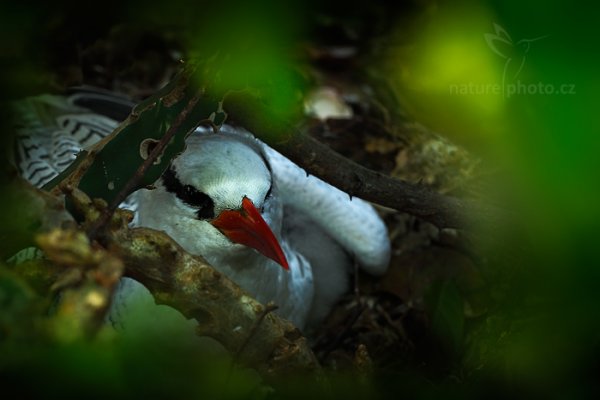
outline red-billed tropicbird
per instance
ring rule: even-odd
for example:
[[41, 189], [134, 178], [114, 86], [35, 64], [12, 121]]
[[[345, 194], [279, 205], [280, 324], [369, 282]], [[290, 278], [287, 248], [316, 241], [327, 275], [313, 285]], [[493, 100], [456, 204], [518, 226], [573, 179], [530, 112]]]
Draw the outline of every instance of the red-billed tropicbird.
[[[137, 211], [135, 224], [165, 231], [187, 251], [202, 256], [261, 302], [274, 302], [279, 308], [277, 312], [300, 327], [313, 325], [325, 317], [333, 305], [348, 288], [350, 275], [355, 261], [367, 272], [377, 275], [385, 272], [391, 254], [385, 226], [373, 208], [361, 199], [354, 198], [304, 171], [289, 160], [244, 130], [226, 125], [217, 133], [200, 128], [187, 138], [185, 151], [174, 160], [152, 190], [143, 189], [130, 196], [129, 201]], [[45, 95], [26, 99], [15, 106], [19, 120], [16, 163], [22, 175], [36, 186], [42, 186], [70, 164], [79, 150], [90, 146], [111, 132], [128, 113], [130, 105], [126, 100], [97, 91], [81, 91], [68, 97]], [[111, 313], [118, 320], [130, 296], [141, 286], [132, 280], [123, 280]]]

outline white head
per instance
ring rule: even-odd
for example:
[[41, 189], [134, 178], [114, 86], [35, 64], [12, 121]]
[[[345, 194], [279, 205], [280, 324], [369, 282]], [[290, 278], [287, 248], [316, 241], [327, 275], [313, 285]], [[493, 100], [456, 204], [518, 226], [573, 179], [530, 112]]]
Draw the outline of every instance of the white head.
[[245, 195], [259, 208], [263, 203], [272, 183], [270, 171], [258, 148], [251, 147], [252, 141], [241, 141], [245, 138], [224, 133], [213, 134], [205, 133], [195, 133], [188, 138], [186, 151], [173, 161], [172, 168], [176, 173], [179, 180], [183, 185], [189, 185], [208, 196], [214, 203], [214, 212], [215, 216], [224, 210], [239, 209], [242, 204], [242, 199]]
[[156, 189], [141, 191], [139, 198], [139, 224], [145, 226], [165, 231], [188, 251], [205, 256], [209, 260], [245, 252], [250, 246], [287, 268], [285, 257], [271, 229], [278, 231], [280, 227], [280, 207], [273, 195], [274, 191], [271, 173], [267, 162], [260, 149], [253, 140], [240, 135], [224, 132], [215, 134], [205, 133], [193, 133], [186, 141], [187, 148], [171, 165], [156, 184]]

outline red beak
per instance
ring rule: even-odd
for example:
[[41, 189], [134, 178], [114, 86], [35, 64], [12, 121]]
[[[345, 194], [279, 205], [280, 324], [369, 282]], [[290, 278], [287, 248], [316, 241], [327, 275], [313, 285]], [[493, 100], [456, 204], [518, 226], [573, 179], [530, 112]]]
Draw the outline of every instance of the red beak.
[[245, 245], [255, 249], [264, 255], [280, 264], [284, 269], [288, 270], [289, 266], [284, 254], [275, 236], [250, 199], [244, 197], [242, 201], [242, 208], [239, 210], [228, 210], [224, 211], [215, 219], [210, 223], [218, 229], [233, 242]]

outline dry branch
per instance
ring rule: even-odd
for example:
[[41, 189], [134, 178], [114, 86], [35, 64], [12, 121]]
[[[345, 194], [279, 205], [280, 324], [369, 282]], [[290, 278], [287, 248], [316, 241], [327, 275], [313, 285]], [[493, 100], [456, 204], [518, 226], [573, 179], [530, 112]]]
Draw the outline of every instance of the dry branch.
[[443, 195], [425, 186], [413, 184], [368, 169], [342, 156], [313, 138], [301, 132], [290, 123], [272, 115], [267, 108], [254, 97], [245, 93], [230, 93], [226, 98], [223, 106], [229, 117], [269, 145], [312, 174], [348, 193], [374, 203], [414, 215], [441, 228], [468, 228], [473, 221], [496, 225], [499, 215], [498, 210], [483, 206], [479, 202]]
[[198, 333], [202, 336], [208, 336], [217, 340], [228, 350], [234, 354], [239, 354], [239, 360], [269, 374], [290, 371], [312, 370], [319, 367], [305, 339], [293, 325], [272, 313], [264, 314], [265, 306], [259, 303], [224, 275], [218, 272], [200, 257], [188, 254], [183, 249], [164, 233], [144, 228], [136, 228], [129, 230], [121, 230], [109, 236], [109, 248], [112, 253], [119, 256], [126, 264], [126, 274], [144, 284], [154, 296], [157, 302], [174, 307], [188, 318], [194, 318], [198, 323]]
[[[109, 222], [99, 233], [96, 242], [88, 240], [85, 231], [99, 220], [108, 206], [103, 200], [92, 200], [79, 190], [66, 185], [60, 185], [84, 220], [80, 228], [73, 222], [63, 223], [64, 218], [56, 218], [44, 225], [45, 233], [37, 236], [37, 242], [48, 258], [35, 272], [37, 280], [44, 282], [45, 290], [60, 291], [62, 299], [57, 309], [59, 339], [68, 341], [86, 337], [93, 337], [102, 325], [111, 300], [112, 291], [122, 272], [138, 281], [148, 288], [158, 303], [172, 306], [188, 318], [198, 321], [198, 335], [211, 337], [218, 341], [242, 363], [256, 369], [266, 377], [289, 373], [318, 372], [320, 367], [306, 340], [294, 325], [271, 312], [275, 307], [271, 304], [263, 306], [232, 281], [209, 265], [202, 257], [189, 254], [165, 233], [146, 228], [128, 228], [132, 212], [118, 209]], [[19, 193], [38, 200], [41, 205], [34, 211], [42, 218], [59, 209], [60, 199], [21, 181]]]
[[[319, 370], [319, 365], [306, 340], [292, 324], [271, 313], [265, 313], [266, 308], [224, 275], [217, 271], [201, 257], [189, 254], [165, 233], [146, 228], [130, 229], [127, 225], [130, 215], [128, 211], [117, 210], [112, 223], [99, 238], [106, 246], [110, 254], [122, 260], [125, 265], [125, 275], [132, 277], [148, 288], [158, 303], [174, 307], [187, 317], [198, 321], [198, 331], [200, 335], [214, 338], [246, 365], [253, 367], [265, 375], [276, 375], [289, 371], [297, 372]], [[90, 209], [99, 206], [98, 201], [94, 204], [81, 192], [75, 189], [70, 192], [71, 199], [82, 214], [97, 219], [103, 211]], [[93, 224], [95, 220], [86, 220], [85, 224]]]

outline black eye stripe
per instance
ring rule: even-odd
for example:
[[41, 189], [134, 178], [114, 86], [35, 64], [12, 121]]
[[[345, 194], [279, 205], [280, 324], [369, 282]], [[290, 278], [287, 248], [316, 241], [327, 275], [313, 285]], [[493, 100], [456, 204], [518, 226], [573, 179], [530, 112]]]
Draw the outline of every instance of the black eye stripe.
[[170, 168], [163, 173], [162, 178], [163, 183], [167, 191], [176, 195], [180, 200], [194, 208], [198, 208], [197, 215], [199, 219], [209, 219], [214, 217], [214, 202], [209, 196], [190, 185], [183, 185], [177, 177], [175, 172], [171, 166]]
[[271, 197], [273, 186], [272, 181], [271, 184], [265, 196], [265, 200], [269, 199]]
[[257, 153], [259, 154], [264, 163], [264, 164], [269, 172], [271, 177], [272, 177], [271, 180], [269, 188], [265, 196], [265, 200], [266, 200], [271, 197], [273, 187], [273, 183], [272, 179], [274, 179], [272, 169], [270, 164], [268, 160], [262, 152]]

